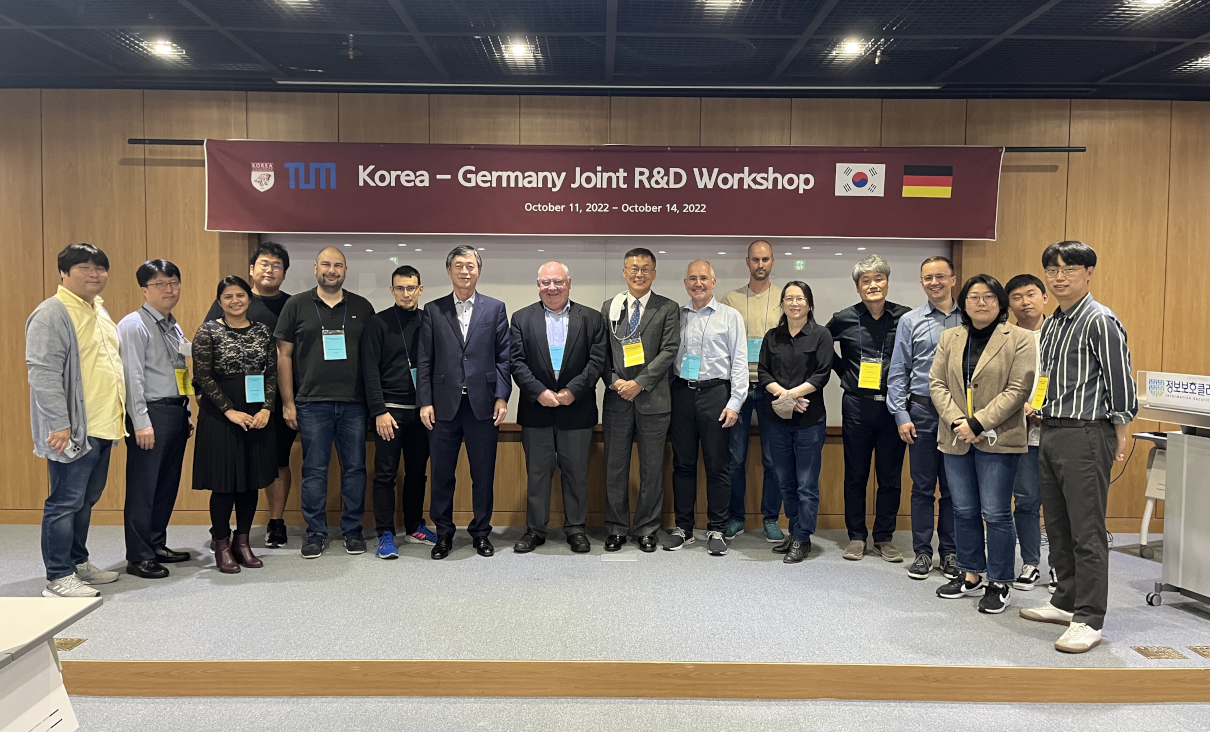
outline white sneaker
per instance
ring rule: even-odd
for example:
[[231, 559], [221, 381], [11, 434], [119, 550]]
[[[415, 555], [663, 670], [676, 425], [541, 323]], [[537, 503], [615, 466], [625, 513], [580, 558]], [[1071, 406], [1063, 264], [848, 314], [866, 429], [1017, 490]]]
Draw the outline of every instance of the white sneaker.
[[76, 566], [76, 575], [85, 585], [95, 585], [112, 583], [119, 579], [119, 572], [113, 571], [104, 571], [94, 565], [89, 561]]
[[49, 582], [41, 594], [45, 597], [84, 598], [95, 597], [99, 595], [99, 591], [85, 584], [75, 573]]
[[1081, 653], [1086, 652], [1099, 645], [1102, 639], [1102, 631], [1095, 629], [1083, 623], [1072, 623], [1065, 632], [1054, 645], [1056, 650], [1067, 653]]
[[1070, 625], [1073, 618], [1073, 613], [1061, 610], [1048, 602], [1044, 605], [1039, 607], [1029, 608], [1023, 608], [1018, 612], [1021, 617], [1032, 621], [1056, 624], [1061, 625]]

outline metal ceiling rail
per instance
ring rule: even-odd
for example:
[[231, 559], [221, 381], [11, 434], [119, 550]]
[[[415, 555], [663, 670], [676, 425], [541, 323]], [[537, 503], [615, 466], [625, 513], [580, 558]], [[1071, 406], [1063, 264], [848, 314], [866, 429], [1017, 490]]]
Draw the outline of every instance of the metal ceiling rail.
[[[1088, 150], [1083, 146], [1015, 146], [1003, 148], [1006, 153], [1082, 153]], [[136, 138], [128, 138], [127, 143], [131, 145], [195, 146], [203, 146], [205, 140], [179, 139]]]

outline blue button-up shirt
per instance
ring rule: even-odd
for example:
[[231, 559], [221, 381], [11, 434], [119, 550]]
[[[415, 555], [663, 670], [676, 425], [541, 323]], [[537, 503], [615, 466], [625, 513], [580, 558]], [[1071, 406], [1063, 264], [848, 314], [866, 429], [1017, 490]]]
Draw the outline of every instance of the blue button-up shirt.
[[674, 372], [679, 375], [680, 367], [687, 352], [701, 354], [701, 363], [697, 380], [728, 379], [731, 383], [731, 392], [727, 407], [737, 413], [747, 397], [749, 378], [746, 333], [743, 315], [738, 311], [713, 299], [698, 311], [693, 310], [691, 302], [682, 307], [680, 320], [681, 336]]
[[909, 394], [929, 397], [929, 373], [933, 362], [936, 346], [943, 331], [961, 324], [959, 307], [955, 301], [949, 313], [942, 312], [929, 301], [902, 316], [899, 322], [887, 379], [887, 407], [894, 416], [898, 426], [912, 421], [909, 412]]
[[[543, 303], [543, 309], [545, 316], [546, 333], [549, 346], [557, 346], [561, 347], [566, 345], [570, 305], [570, 299], [561, 311], [556, 312], [551, 310]], [[554, 369], [556, 378], [558, 377], [561, 369]]]

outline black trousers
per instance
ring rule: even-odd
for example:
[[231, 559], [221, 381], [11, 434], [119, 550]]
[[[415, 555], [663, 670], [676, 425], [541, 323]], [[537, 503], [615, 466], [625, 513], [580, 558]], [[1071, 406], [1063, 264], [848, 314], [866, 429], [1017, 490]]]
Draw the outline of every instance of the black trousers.
[[679, 379], [673, 379], [671, 386], [671, 439], [673, 450], [673, 482], [676, 525], [690, 534], [694, 528], [697, 487], [698, 448], [700, 443], [706, 477], [707, 531], [724, 531], [729, 518], [730, 502], [730, 429], [724, 429], [719, 419], [730, 398], [730, 385], [720, 385], [704, 389], [692, 389]]
[[189, 413], [183, 401], [181, 404], [147, 403], [148, 413], [154, 433], [154, 446], [148, 451], [137, 446], [132, 423], [127, 417], [127, 435], [126, 488], [124, 510], [126, 558], [131, 562], [155, 560], [154, 547], [166, 545], [167, 540], [166, 531], [178, 493], [184, 454], [189, 435]]
[[210, 531], [213, 539], [222, 540], [231, 537], [230, 520], [233, 507], [235, 510], [237, 523], [236, 534], [245, 535], [250, 533], [259, 499], [259, 490], [250, 490], [236, 493], [226, 493], [212, 492], [209, 504], [212, 525]]
[[844, 495], [846, 526], [850, 540], [865, 540], [869, 534], [866, 524], [866, 491], [873, 457], [877, 484], [873, 536], [874, 542], [889, 542], [895, 530], [901, 495], [901, 474], [906, 445], [899, 437], [895, 420], [884, 402], [847, 393], [842, 396], [842, 417], [844, 460]]
[[385, 531], [395, 532], [396, 484], [401, 455], [406, 473], [402, 482], [402, 500], [405, 534], [414, 532], [423, 521], [423, 503], [427, 480], [426, 467], [429, 456], [428, 431], [420, 420], [418, 409], [387, 408], [398, 425], [392, 440], [385, 440], [375, 431], [374, 477], [372, 499], [378, 535], [382, 536]]
[[452, 537], [456, 531], [453, 515], [453, 500], [456, 484], [456, 469], [461, 445], [465, 441], [472, 484], [472, 500], [474, 516], [468, 527], [468, 533], [473, 537], [484, 537], [490, 534], [494, 495], [494, 477], [499, 429], [491, 419], [479, 420], [475, 416], [464, 394], [454, 419], [434, 421], [434, 429], [428, 432], [432, 475], [432, 494], [430, 504], [430, 514], [439, 537]]

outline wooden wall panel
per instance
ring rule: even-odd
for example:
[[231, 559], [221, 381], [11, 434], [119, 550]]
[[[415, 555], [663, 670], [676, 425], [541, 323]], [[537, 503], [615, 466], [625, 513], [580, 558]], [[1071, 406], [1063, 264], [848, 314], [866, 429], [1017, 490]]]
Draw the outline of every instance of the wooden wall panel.
[[480, 144], [519, 144], [519, 97], [515, 95], [430, 95], [430, 142], [437, 143]]
[[1190, 327], [1190, 320], [1199, 320], [1210, 312], [1210, 293], [1203, 287], [1189, 287], [1190, 274], [1204, 270], [1210, 239], [1210, 208], [1207, 204], [1206, 192], [1210, 189], [1210, 104], [1203, 102], [1174, 102], [1172, 113], [1171, 159], [1168, 211], [1167, 259], [1165, 277], [1165, 313], [1161, 370], [1182, 373], [1202, 374], [1210, 371], [1210, 345], [1200, 327]]
[[882, 99], [820, 99], [794, 98], [792, 102], [791, 145], [844, 146], [878, 146], [882, 144]]
[[300, 92], [248, 92], [247, 97], [247, 135], [249, 139], [264, 140], [334, 142], [339, 140], [339, 111], [337, 94]]
[[700, 144], [714, 146], [752, 146], [789, 145], [791, 140], [791, 100], [786, 98], [726, 98], [709, 97], [701, 99], [701, 131]]
[[602, 145], [609, 142], [609, 98], [600, 96], [538, 96], [526, 95], [519, 98], [519, 139], [521, 144], [544, 145]]
[[0, 246], [11, 274], [6, 289], [8, 303], [0, 332], [0, 350], [5, 356], [0, 362], [0, 382], [9, 386], [8, 397], [0, 401], [0, 430], [6, 437], [0, 457], [6, 477], [0, 484], [0, 509], [39, 509], [47, 494], [47, 473], [44, 461], [35, 458], [32, 453], [24, 332], [25, 319], [45, 297], [43, 273], [40, 92], [36, 90], [0, 90]]
[[954, 99], [886, 99], [882, 105], [882, 129], [881, 146], [933, 145], [965, 145], [966, 115], [966, 100]]
[[341, 142], [403, 143], [427, 143], [429, 139], [429, 96], [424, 94], [349, 94], [343, 93], [338, 95], [339, 113], [339, 138]]
[[616, 144], [662, 146], [692, 146], [700, 144], [701, 102], [700, 98], [632, 97], [613, 97], [611, 101], [610, 122], [610, 142]]
[[[1099, 263], [1091, 285], [1094, 297], [1116, 313], [1127, 329], [1134, 370], [1159, 370], [1163, 361], [1164, 305], [1168, 217], [1171, 103], [1167, 102], [1080, 100], [1072, 101], [1071, 144], [1087, 146], [1089, 152], [1071, 155], [1066, 238], [1084, 241], [1097, 250]], [[1146, 460], [1135, 459], [1109, 493], [1108, 517], [1141, 516], [1144, 498]], [[1141, 421], [1132, 426], [1133, 431], [1155, 429], [1155, 423]], [[1114, 476], [1122, 467], [1114, 465]]]

